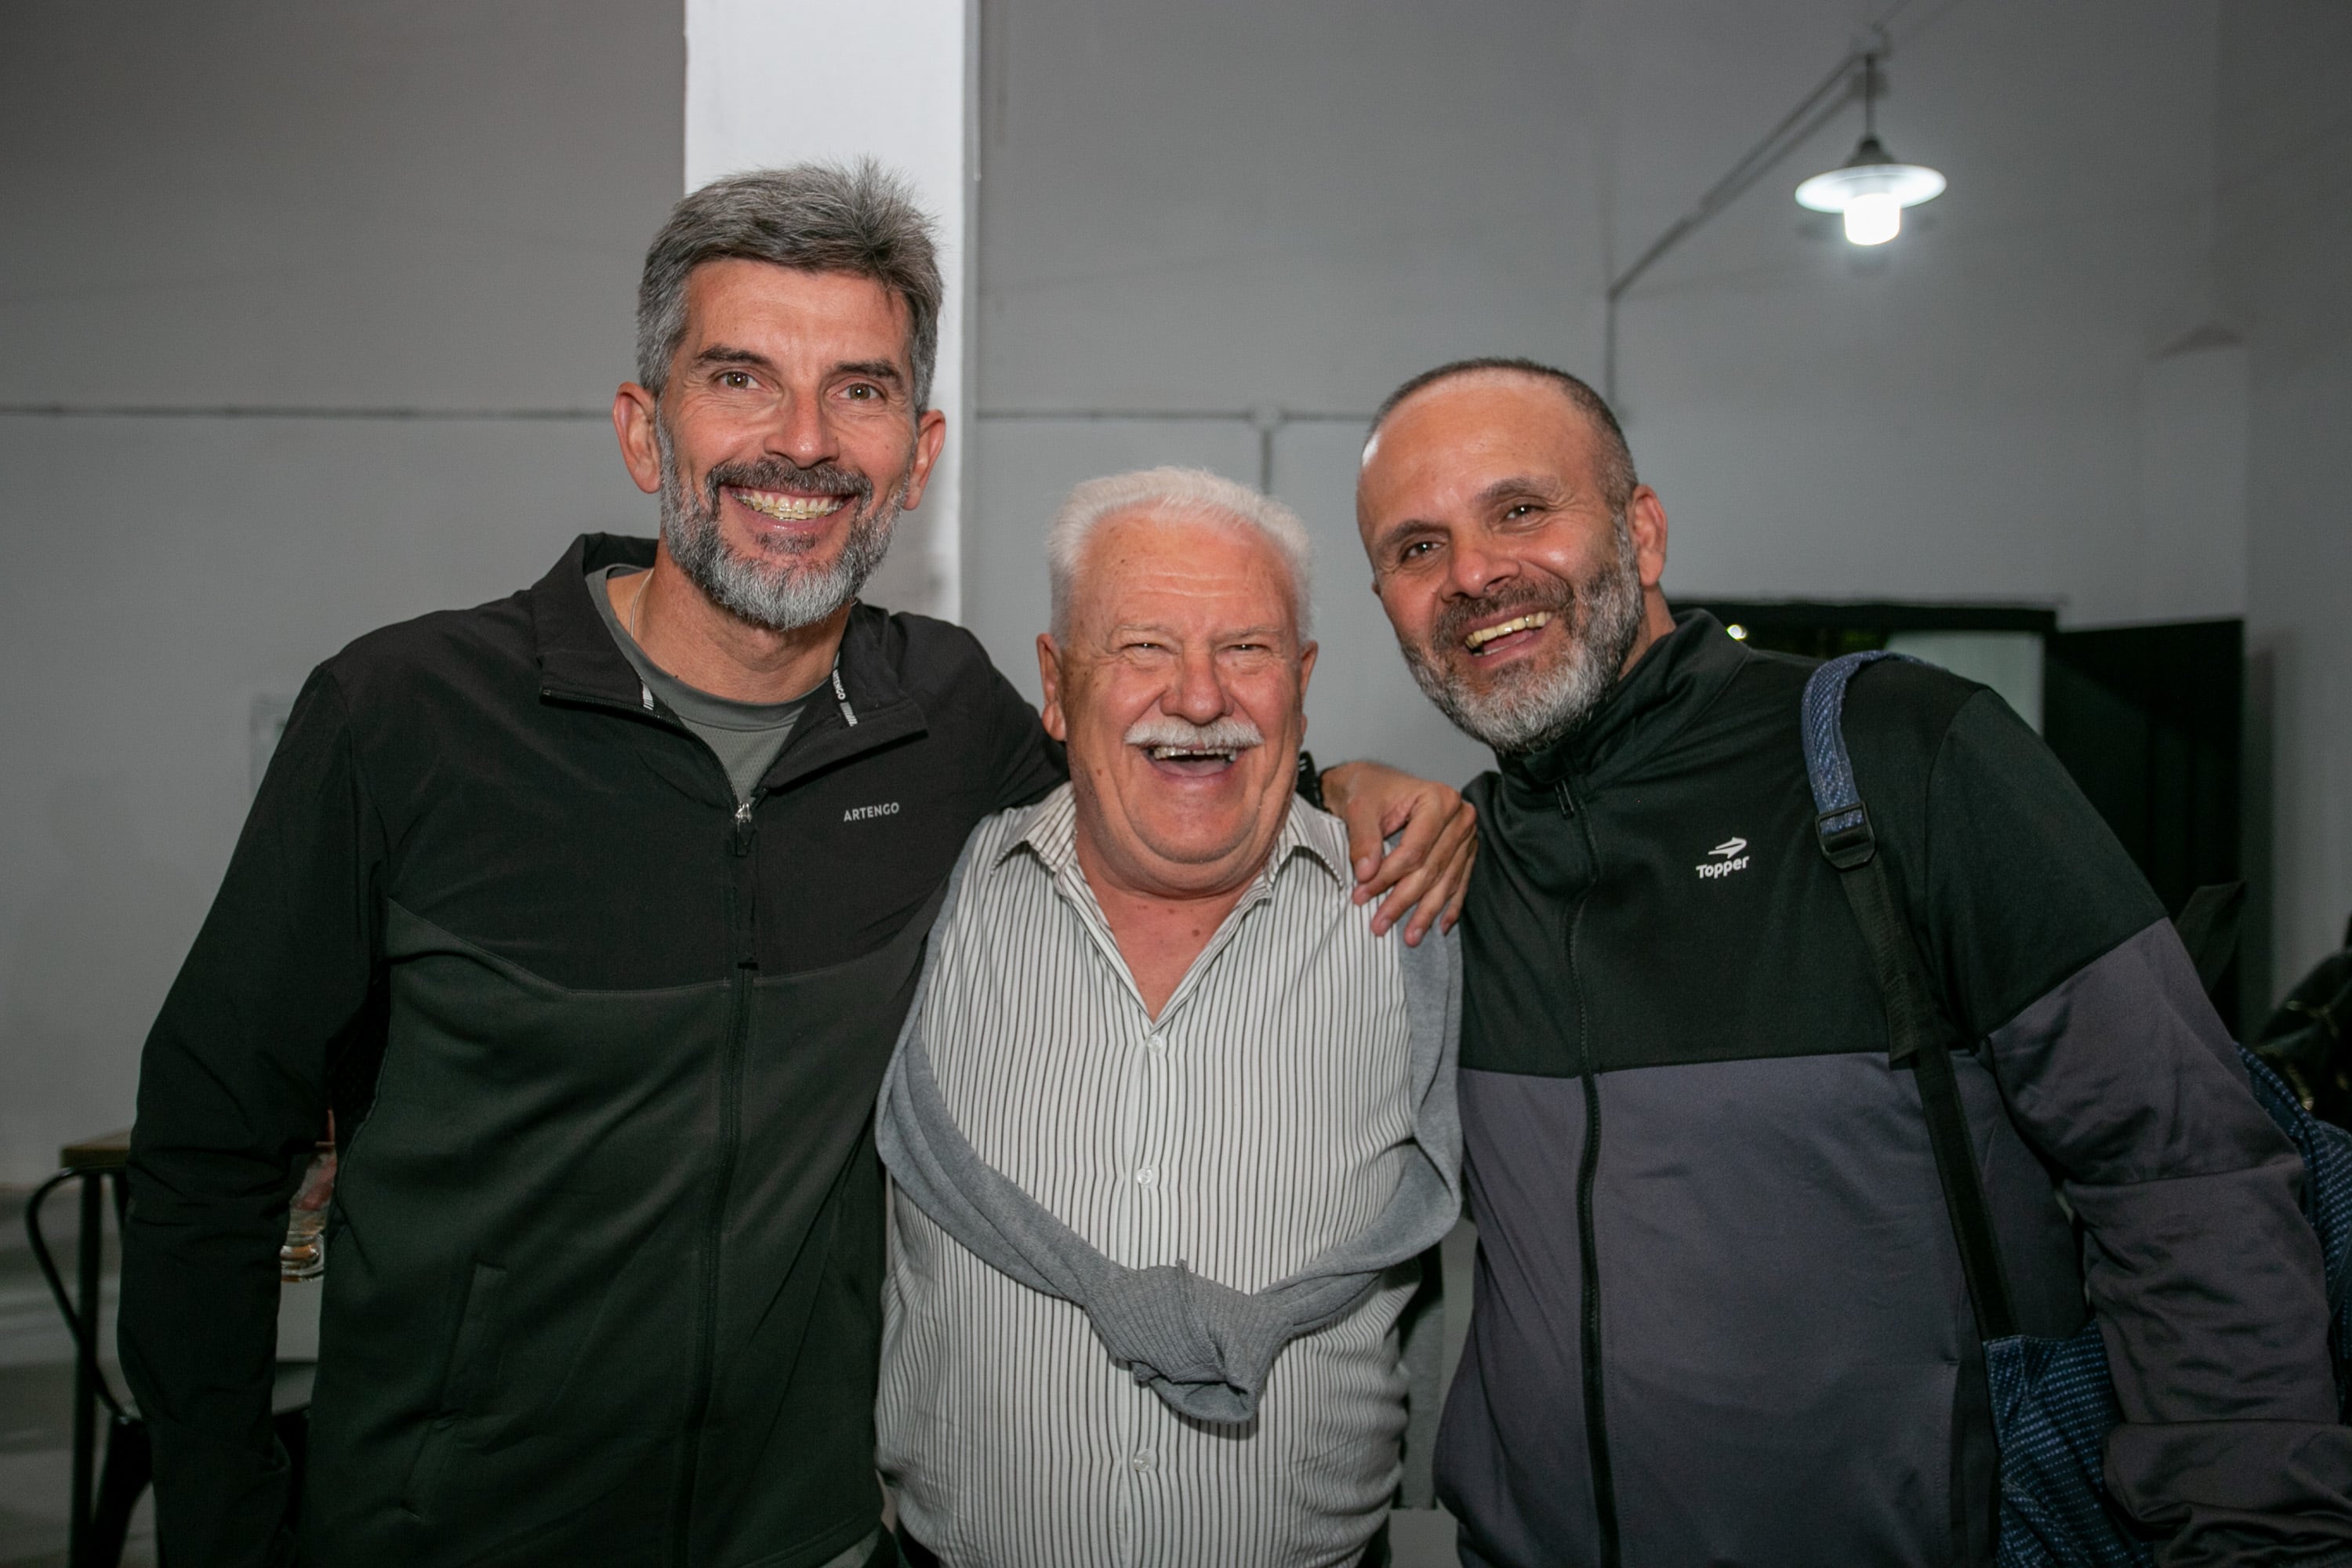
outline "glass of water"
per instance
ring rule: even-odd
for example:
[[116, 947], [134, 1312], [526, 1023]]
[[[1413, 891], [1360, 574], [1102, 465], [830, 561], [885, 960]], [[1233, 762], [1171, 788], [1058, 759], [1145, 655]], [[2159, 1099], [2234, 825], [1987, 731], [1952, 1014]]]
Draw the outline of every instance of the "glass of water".
[[287, 1237], [280, 1250], [281, 1279], [286, 1282], [300, 1282], [319, 1278], [324, 1271], [325, 1226], [333, 1189], [336, 1165], [335, 1146], [331, 1140], [318, 1143], [289, 1208]]

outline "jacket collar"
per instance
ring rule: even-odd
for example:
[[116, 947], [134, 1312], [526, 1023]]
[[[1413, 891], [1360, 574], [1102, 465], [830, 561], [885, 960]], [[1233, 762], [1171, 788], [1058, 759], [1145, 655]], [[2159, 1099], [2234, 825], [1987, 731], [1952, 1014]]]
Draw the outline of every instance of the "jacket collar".
[[640, 685], [635, 671], [616, 645], [591, 597], [585, 574], [618, 563], [649, 569], [655, 559], [654, 540], [595, 532], [580, 536], [549, 572], [524, 595], [532, 622], [542, 698], [638, 706]]
[[926, 718], [919, 700], [906, 691], [900, 680], [898, 656], [903, 648], [903, 634], [893, 626], [888, 613], [862, 602], [853, 605], [842, 639], [833, 678], [819, 690], [782, 755], [762, 783], [771, 791], [817, 770], [927, 731]]
[[1674, 632], [1657, 640], [1614, 686], [1591, 718], [1570, 735], [1539, 751], [1500, 757], [1500, 766], [1507, 778], [1549, 789], [1564, 780], [1605, 777], [1634, 766], [1659, 750], [1711, 703], [1738, 672], [1748, 656], [1707, 611], [1691, 610], [1677, 614]]
[[[639, 682], [591, 599], [587, 574], [618, 563], [650, 569], [656, 555], [655, 540], [595, 532], [583, 535], [524, 596], [531, 617], [542, 700], [617, 708], [645, 718]], [[901, 641], [887, 612], [861, 603], [853, 606], [841, 643], [835, 672], [840, 685], [821, 687], [763, 785], [772, 790], [807, 773], [926, 731], [922, 707], [901, 685], [895, 652]]]

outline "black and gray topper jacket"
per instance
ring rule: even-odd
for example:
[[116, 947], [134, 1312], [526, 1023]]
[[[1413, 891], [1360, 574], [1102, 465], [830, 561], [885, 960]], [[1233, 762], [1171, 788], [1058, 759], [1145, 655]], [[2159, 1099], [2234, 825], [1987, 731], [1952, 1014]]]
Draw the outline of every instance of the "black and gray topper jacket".
[[963, 630], [919, 617], [854, 609], [837, 667], [847, 700], [814, 699], [751, 804], [740, 811], [717, 756], [646, 696], [587, 595], [583, 572], [616, 560], [650, 563], [651, 541], [585, 536], [534, 588], [473, 610], [433, 615], [365, 637], [319, 668], [299, 698], [216, 900], [145, 1047], [134, 1135], [121, 1337], [125, 1368], [153, 1432], [162, 1543], [173, 1563], [212, 1565], [266, 1562], [286, 1485], [267, 1426], [279, 1245], [296, 1160], [320, 1131], [331, 1090], [344, 1144], [331, 1225], [301, 1532], [310, 1560], [341, 1565], [549, 1563], [794, 1567], [832, 1558], [877, 1525], [872, 1458], [883, 1205], [872, 1114], [937, 895], [974, 824], [1059, 779], [1035, 717]]
[[[1460, 1099], [1478, 1259], [1470, 1340], [1438, 1441], [1439, 1482], [1473, 1568], [1989, 1563], [1994, 1508], [1988, 1394], [1914, 1079], [1888, 1066], [1885, 1018], [1860, 932], [1816, 841], [1798, 721], [1808, 662], [1748, 651], [1695, 613], [1644, 656], [1582, 731], [1474, 784], [1484, 844], [1464, 923], [1466, 990]], [[1864, 797], [1945, 1007], [1976, 1046], [1956, 1061], [2024, 1332], [2063, 1336], [2096, 1304], [2125, 1417], [2105, 1455], [2109, 1487], [2147, 1525], [2173, 1534], [2165, 1563], [2334, 1562], [2352, 1552], [2352, 1430], [2336, 1426], [2319, 1252], [2296, 1207], [2300, 1163], [2259, 1106], [2158, 901], [2053, 756], [1991, 692], [1928, 667], [1878, 665], [1854, 681], [1844, 724]]]

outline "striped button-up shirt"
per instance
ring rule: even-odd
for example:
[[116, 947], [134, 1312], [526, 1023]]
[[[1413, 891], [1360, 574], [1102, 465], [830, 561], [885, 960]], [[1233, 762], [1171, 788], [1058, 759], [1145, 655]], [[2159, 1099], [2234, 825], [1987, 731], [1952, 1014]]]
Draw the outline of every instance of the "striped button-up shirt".
[[[1133, 1268], [1178, 1262], [1243, 1292], [1264, 1289], [1371, 1223], [1395, 1190], [1412, 1134], [1406, 998], [1396, 938], [1371, 934], [1372, 906], [1352, 904], [1344, 827], [1295, 801], [1267, 864], [1184, 975], [1156, 1020], [1145, 1007], [1076, 858], [1075, 803], [1067, 784], [1036, 806], [992, 817], [973, 833], [960, 906], [938, 931], [921, 1024], [943, 1100], [978, 1154], [1114, 1261]], [[972, 1256], [907, 1201], [895, 1200], [878, 1415], [881, 1462], [908, 1531], [956, 1568], [1233, 1568], [1352, 1563], [1396, 1486], [1404, 1385], [1393, 1331], [1415, 1282], [1409, 1265], [1337, 1325], [1293, 1342], [1275, 1363], [1254, 1422], [1228, 1427], [1180, 1417], [1108, 1355], [1079, 1309], [1017, 1284]]]

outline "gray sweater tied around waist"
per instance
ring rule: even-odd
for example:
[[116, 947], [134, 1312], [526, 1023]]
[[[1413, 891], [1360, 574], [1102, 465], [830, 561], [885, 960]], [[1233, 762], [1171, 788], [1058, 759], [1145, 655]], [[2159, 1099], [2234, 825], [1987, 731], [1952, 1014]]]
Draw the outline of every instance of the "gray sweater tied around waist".
[[[1003, 1275], [1084, 1310], [1105, 1350], [1174, 1411], [1201, 1421], [1230, 1425], [1251, 1420], [1274, 1361], [1291, 1340], [1337, 1323], [1372, 1292], [1385, 1271], [1420, 1256], [1444, 1237], [1461, 1212], [1461, 1135], [1454, 1083], [1463, 989], [1458, 935], [1431, 931], [1416, 948], [1396, 932], [1376, 940], [1395, 942], [1402, 963], [1409, 1027], [1414, 1142], [1395, 1193], [1370, 1226], [1259, 1292], [1244, 1293], [1196, 1274], [1181, 1261], [1132, 1270], [1111, 1261], [977, 1154], [941, 1100], [924, 1040], [921, 1020], [939, 948], [935, 942], [884, 1079], [877, 1115], [877, 1146], [898, 1190], [958, 1243]], [[968, 863], [958, 862], [940, 921], [953, 919]]]

